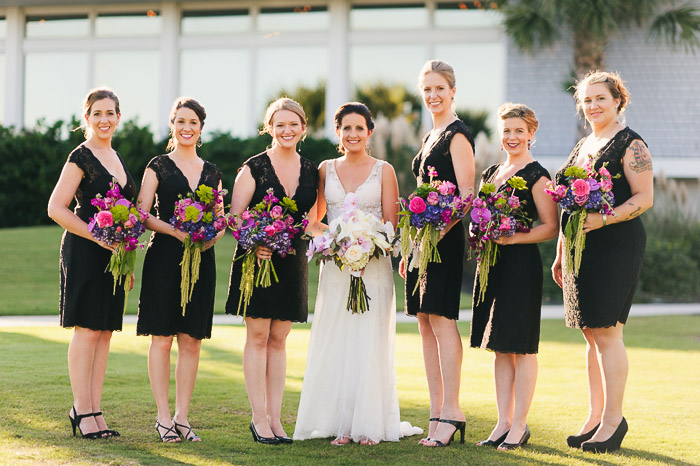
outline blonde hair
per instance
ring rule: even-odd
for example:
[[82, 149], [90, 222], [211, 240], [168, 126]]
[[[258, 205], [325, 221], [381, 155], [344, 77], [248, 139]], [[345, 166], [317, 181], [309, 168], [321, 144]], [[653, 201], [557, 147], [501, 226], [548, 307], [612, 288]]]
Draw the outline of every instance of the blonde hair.
[[617, 109], [617, 113], [621, 114], [630, 101], [630, 95], [619, 73], [596, 70], [588, 73], [581, 80], [576, 83], [574, 97], [576, 101], [576, 106], [577, 110], [582, 110], [583, 91], [586, 86], [599, 83], [604, 83], [614, 99], [621, 99]]
[[436, 73], [442, 76], [447, 82], [451, 89], [456, 87], [456, 79], [454, 69], [449, 63], [439, 60], [429, 60], [423, 66], [419, 74], [419, 87], [423, 78], [430, 73]]
[[508, 102], [499, 107], [498, 112], [497, 111], [500, 120], [505, 120], [509, 118], [521, 118], [526, 124], [529, 132], [536, 132], [538, 128], [539, 123], [534, 110], [524, 104]]
[[307, 122], [305, 113], [301, 104], [290, 98], [286, 97], [283, 97], [276, 100], [269, 105], [265, 113], [263, 128], [258, 132], [261, 134], [272, 134], [272, 120], [275, 114], [276, 113], [281, 110], [287, 110], [294, 113], [300, 117], [304, 131], [301, 140], [304, 140], [306, 133]]

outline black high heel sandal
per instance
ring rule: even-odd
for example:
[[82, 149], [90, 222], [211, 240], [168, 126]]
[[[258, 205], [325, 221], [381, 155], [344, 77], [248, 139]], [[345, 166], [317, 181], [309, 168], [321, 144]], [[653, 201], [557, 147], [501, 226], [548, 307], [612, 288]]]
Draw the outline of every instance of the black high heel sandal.
[[[120, 433], [118, 431], [110, 429], [106, 429], [106, 430], [101, 431], [101, 433], [105, 438], [116, 437], [120, 437]], [[101, 416], [104, 414], [100, 411], [92, 414], [96, 417]]]
[[628, 425], [625, 418], [623, 416], [622, 420], [611, 437], [604, 441], [600, 442], [591, 442], [589, 441], [582, 443], [581, 447], [584, 452], [601, 453], [605, 453], [619, 450], [622, 442], [628, 430]]
[[280, 440], [276, 436], [270, 437], [263, 437], [258, 434], [256, 429], [252, 420], [251, 420], [249, 428], [253, 436], [254, 442], [258, 443], [270, 445], [275, 445], [280, 444]]
[[[459, 421], [443, 419], [439, 419], [439, 422], [453, 425], [455, 428], [447, 443], [443, 443], [442, 441], [438, 440], [431, 439], [431, 442], [435, 442], [437, 444], [436, 447], [445, 447], [450, 445], [454, 439], [455, 434], [459, 431], [460, 433], [460, 443], [463, 444], [465, 443], [465, 435], [466, 421]], [[428, 444], [424, 446], [429, 446]]]
[[568, 436], [566, 440], [569, 447], [576, 448], [581, 448], [582, 443], [591, 439], [597, 430], [600, 426], [600, 422], [599, 424], [595, 426], [592, 430], [583, 434], [577, 436], [571, 435], [573, 436]]
[[[174, 425], [171, 427], [167, 427], [161, 424], [157, 418], [156, 421], [155, 428], [160, 438], [163, 443], [180, 443], [180, 437], [177, 433]], [[164, 429], [164, 432], [163, 432], [159, 429]]]
[[494, 440], [484, 440], [476, 443], [476, 446], [488, 446], [496, 448], [504, 442], [508, 435], [510, 431], [509, 429], [507, 432], [506, 432], [500, 437]]
[[68, 416], [71, 423], [74, 438], [76, 435], [76, 427], [78, 432], [80, 432], [82, 438], [92, 440], [102, 438], [102, 431], [99, 431], [87, 433], [83, 433], [80, 424], [83, 419], [89, 417], [93, 417], [96, 415], [94, 413], [90, 413], [79, 415], [76, 410], [74, 406], [72, 408], [73, 417], [69, 414]]
[[497, 449], [503, 451], [507, 451], [514, 450], [521, 447], [521, 446], [526, 445], [530, 438], [531, 433], [528, 426], [526, 424], [526, 429], [521, 438], [519, 442], [514, 444], [510, 443], [506, 443], [504, 442], [499, 445]]
[[[183, 440], [191, 441], [201, 441], [201, 439], [198, 435], [194, 433], [191, 427], [177, 422], [173, 420], [174, 428], [178, 434], [182, 437]], [[185, 434], [185, 429], [187, 431]]]
[[[429, 436], [427, 436], [419, 441], [419, 444], [423, 444], [426, 442], [432, 441], [431, 440]], [[429, 423], [432, 422], [439, 422], [440, 420], [439, 418], [433, 417], [431, 418], [429, 418]], [[429, 433], [429, 428], [428, 431]]]

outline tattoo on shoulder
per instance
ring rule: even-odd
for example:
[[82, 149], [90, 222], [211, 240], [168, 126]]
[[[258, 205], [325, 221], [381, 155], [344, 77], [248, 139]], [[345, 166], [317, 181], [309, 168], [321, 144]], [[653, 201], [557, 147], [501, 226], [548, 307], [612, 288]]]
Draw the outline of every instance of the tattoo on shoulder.
[[652, 163], [651, 156], [647, 148], [641, 141], [637, 140], [632, 143], [629, 147], [633, 154], [634, 160], [629, 165], [630, 169], [638, 173], [652, 170]]

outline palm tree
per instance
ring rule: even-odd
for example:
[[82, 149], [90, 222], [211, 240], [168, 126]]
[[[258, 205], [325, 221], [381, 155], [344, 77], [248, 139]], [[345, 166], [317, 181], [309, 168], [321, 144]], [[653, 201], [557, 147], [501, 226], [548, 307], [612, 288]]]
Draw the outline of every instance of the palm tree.
[[605, 68], [605, 54], [609, 41], [620, 31], [633, 26], [646, 28], [650, 39], [656, 42], [664, 41], [675, 48], [681, 46], [692, 52], [700, 45], [700, 7], [697, 1], [680, 2], [672, 0], [499, 0], [494, 4], [503, 16], [505, 31], [522, 51], [533, 51], [553, 44], [562, 38], [562, 31], [569, 31], [572, 38], [574, 78], [579, 79], [589, 71]]

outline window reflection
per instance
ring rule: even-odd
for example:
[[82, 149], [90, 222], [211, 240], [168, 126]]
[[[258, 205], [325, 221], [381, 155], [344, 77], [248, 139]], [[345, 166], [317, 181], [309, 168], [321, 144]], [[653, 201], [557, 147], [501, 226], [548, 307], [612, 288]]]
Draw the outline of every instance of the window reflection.
[[398, 83], [403, 85], [412, 93], [417, 92], [418, 74], [421, 68], [427, 59], [427, 46], [404, 45], [392, 46], [370, 45], [356, 46], [351, 48], [349, 61], [350, 67], [350, 80], [354, 87], [379, 83], [390, 85]]
[[95, 33], [97, 37], [130, 37], [155, 36], [159, 34], [161, 29], [161, 19], [158, 12], [153, 10], [148, 10], [141, 12], [124, 13], [110, 14], [112, 13], [100, 14], [97, 18], [95, 24]]
[[296, 7], [261, 8], [257, 20], [257, 29], [262, 32], [295, 31], [315, 31], [328, 29], [329, 25], [329, 18], [326, 6], [301, 5]]
[[111, 51], [95, 53], [94, 82], [96, 86], [104, 85], [109, 87], [119, 96], [122, 116], [126, 121], [138, 116], [139, 125], [149, 125], [154, 134], [159, 126], [167, 126], [167, 122], [158, 122], [159, 70], [159, 53], [155, 51]]
[[1, 126], [4, 122], [5, 93], [5, 55], [0, 52], [0, 124]]
[[466, 1], [468, 2], [438, 2], [434, 15], [435, 26], [449, 28], [495, 26], [500, 24], [500, 16], [497, 12], [497, 4], [494, 2]]
[[389, 30], [425, 28], [428, 26], [428, 13], [423, 4], [404, 4], [390, 5], [392, 4], [374, 5], [369, 4], [367, 5], [357, 5], [353, 6], [350, 15], [350, 27], [354, 30]]
[[[81, 103], [88, 89], [87, 75], [88, 59], [87, 53], [77, 52], [53, 52], [49, 53], [28, 53], [25, 58], [25, 87], [24, 110], [24, 126], [31, 128], [35, 126], [38, 119], [43, 118], [50, 124], [58, 120], [69, 121], [72, 116], [78, 116], [82, 114]], [[67, 71], [70, 71], [70, 79], [61, 79]]]
[[435, 57], [448, 62], [454, 67], [457, 81], [456, 86], [455, 104], [457, 109], [486, 110], [493, 114], [503, 102], [505, 83], [505, 47], [500, 43], [483, 43], [479, 44], [439, 44], [435, 46]]
[[249, 31], [251, 20], [247, 9], [238, 9], [236, 10], [206, 11], [184, 11], [182, 16], [181, 25], [181, 31], [183, 35], [197, 35], [222, 34]]
[[27, 16], [25, 33], [27, 38], [47, 38], [78, 37], [87, 36], [89, 32], [88, 15], [37, 16]]
[[[238, 136], [248, 136], [251, 122], [248, 95], [251, 86], [250, 65], [251, 50], [243, 49], [234, 50], [186, 50], [182, 52], [180, 63], [180, 95], [190, 96], [201, 102], [208, 113], [204, 129], [205, 135], [218, 130]], [[202, 65], [206, 63], [206, 73]]]

